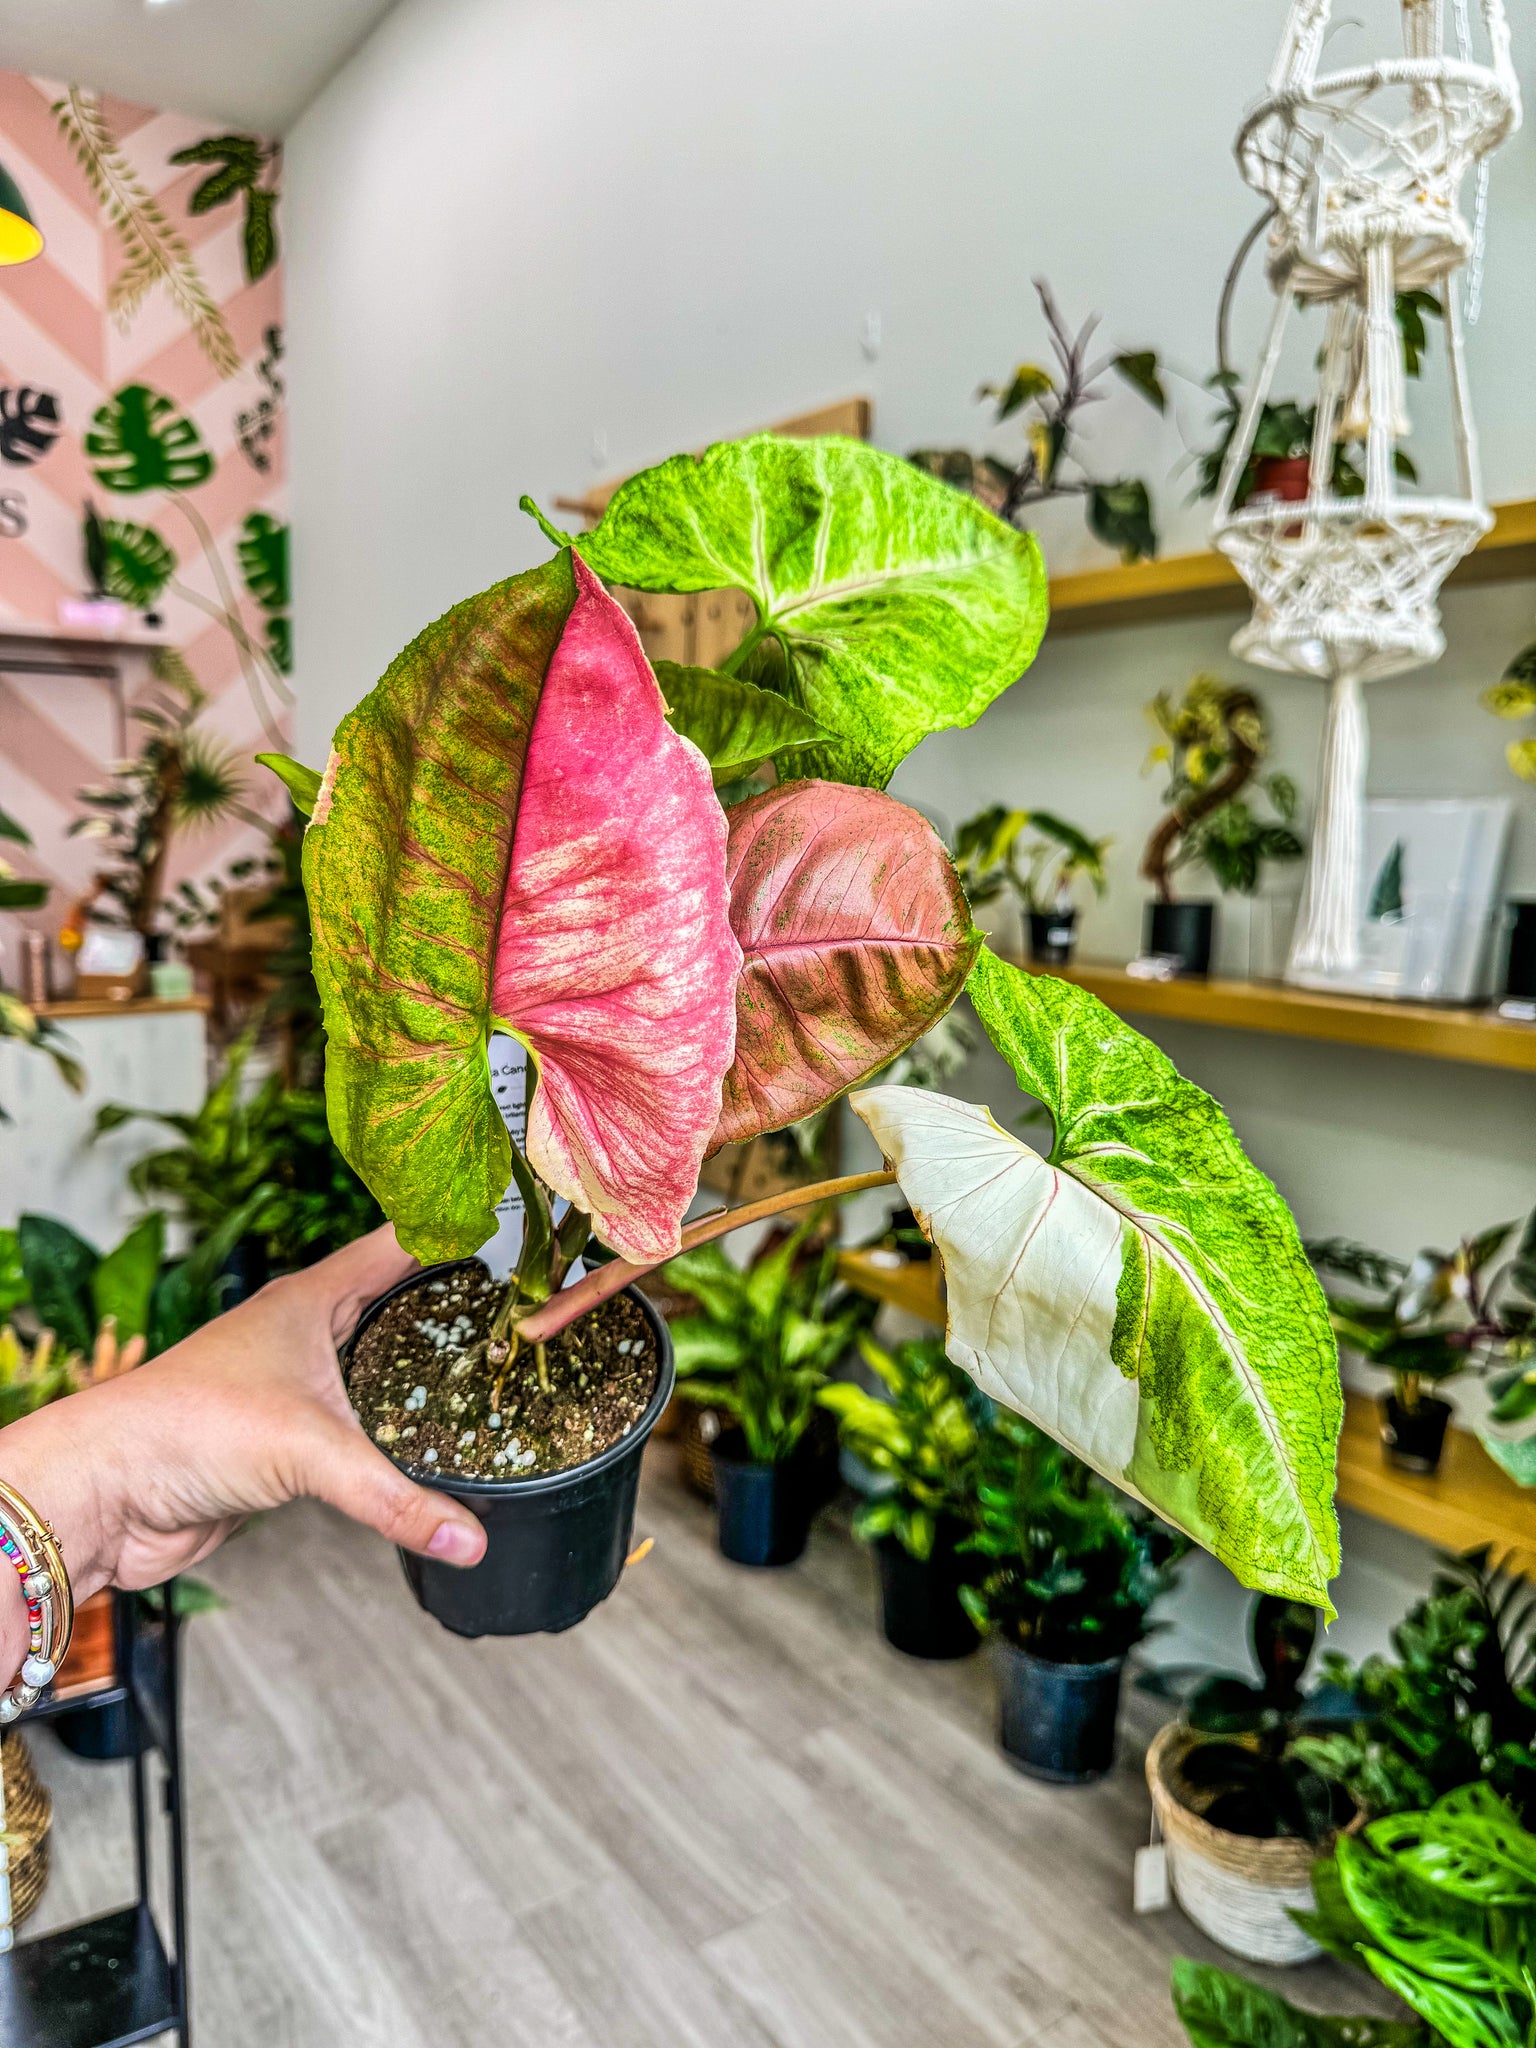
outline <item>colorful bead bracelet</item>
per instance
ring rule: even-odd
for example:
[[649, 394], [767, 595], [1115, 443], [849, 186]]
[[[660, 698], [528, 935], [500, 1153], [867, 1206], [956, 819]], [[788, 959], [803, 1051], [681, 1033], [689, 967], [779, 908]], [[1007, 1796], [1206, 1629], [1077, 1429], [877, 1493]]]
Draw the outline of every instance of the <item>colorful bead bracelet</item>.
[[26, 1607], [28, 1626], [28, 1650], [17, 1681], [0, 1694], [0, 1724], [11, 1722], [36, 1701], [42, 1688], [51, 1681], [68, 1651], [74, 1616], [72, 1592], [62, 1553], [52, 1530], [8, 1484], [0, 1480], [0, 1559], [17, 1571]]

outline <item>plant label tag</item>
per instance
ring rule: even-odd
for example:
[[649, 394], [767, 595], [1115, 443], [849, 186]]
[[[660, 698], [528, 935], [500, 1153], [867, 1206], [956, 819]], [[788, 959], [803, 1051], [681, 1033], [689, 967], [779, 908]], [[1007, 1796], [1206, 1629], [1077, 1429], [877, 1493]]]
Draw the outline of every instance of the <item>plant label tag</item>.
[[[530, 1074], [527, 1049], [507, 1034], [493, 1033], [489, 1041], [488, 1060], [493, 1095], [510, 1137], [521, 1147], [526, 1141]], [[521, 1252], [525, 1222], [524, 1204], [514, 1179], [496, 1209], [498, 1231], [477, 1253], [497, 1281], [509, 1279]], [[585, 1271], [584, 1262], [578, 1257], [569, 1267], [562, 1285], [569, 1285]], [[552, 1208], [557, 1224], [567, 1211], [569, 1203], [560, 1198]]]
[[1133, 1868], [1133, 1911], [1138, 1915], [1164, 1910], [1170, 1905], [1170, 1891], [1165, 1844], [1141, 1846], [1135, 1853]]

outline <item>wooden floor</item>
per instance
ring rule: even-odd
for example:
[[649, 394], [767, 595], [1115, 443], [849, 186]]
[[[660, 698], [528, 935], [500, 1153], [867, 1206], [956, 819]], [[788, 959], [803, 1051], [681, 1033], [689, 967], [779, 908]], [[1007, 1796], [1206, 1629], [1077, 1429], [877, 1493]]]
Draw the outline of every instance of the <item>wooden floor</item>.
[[[1134, 1754], [1100, 1787], [1050, 1790], [1015, 1774], [994, 1746], [987, 1662], [925, 1667], [887, 1649], [874, 1626], [870, 1559], [826, 1518], [802, 1566], [750, 1574], [717, 1557], [709, 1511], [680, 1491], [656, 1445], [639, 1520], [657, 1547], [588, 1623], [562, 1637], [464, 1644], [414, 1609], [391, 1551], [309, 1504], [263, 1521], [208, 1568], [232, 1604], [189, 1626], [186, 1696], [196, 2048], [1024, 2048], [1172, 2048], [1183, 2041], [1166, 1997], [1169, 1958], [1180, 1953], [1222, 1959], [1175, 1911], [1137, 1920], [1129, 1911], [1131, 1853], [1147, 1835], [1147, 1801]], [[57, 1800], [55, 1875], [36, 1929], [116, 1903], [128, 1886], [125, 1767], [81, 1764], [40, 1734], [34, 1746]], [[1363, 1981], [1321, 1962], [1273, 1978], [1304, 2003], [1340, 2011], [1373, 2006]]]

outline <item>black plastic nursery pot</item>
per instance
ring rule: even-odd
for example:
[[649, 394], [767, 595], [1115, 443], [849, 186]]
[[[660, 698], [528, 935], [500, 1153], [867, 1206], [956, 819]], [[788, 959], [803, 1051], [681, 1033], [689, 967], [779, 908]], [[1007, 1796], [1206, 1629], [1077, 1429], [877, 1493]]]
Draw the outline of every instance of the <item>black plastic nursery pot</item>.
[[77, 1757], [93, 1761], [117, 1761], [134, 1757], [143, 1745], [135, 1714], [127, 1701], [111, 1701], [105, 1704], [68, 1709], [52, 1717], [51, 1727], [60, 1742]]
[[1077, 912], [1071, 909], [1047, 913], [1029, 912], [1028, 917], [1028, 932], [1030, 955], [1033, 963], [1045, 965], [1064, 965], [1070, 961], [1075, 943]]
[[1172, 955], [1180, 960], [1179, 973], [1184, 976], [1205, 976], [1209, 970], [1213, 947], [1215, 904], [1210, 901], [1152, 902], [1146, 908], [1144, 951], [1150, 954]]
[[1089, 1664], [1058, 1663], [1040, 1657], [999, 1637], [1000, 1744], [1012, 1762], [1027, 1775], [1058, 1784], [1092, 1783], [1113, 1769], [1124, 1656]]
[[1504, 988], [1505, 996], [1517, 999], [1536, 1000], [1536, 900], [1516, 900], [1509, 901], [1506, 907], [1509, 936]]
[[[575, 1625], [614, 1590], [630, 1553], [641, 1459], [645, 1443], [671, 1397], [675, 1375], [670, 1333], [663, 1319], [637, 1287], [624, 1290], [644, 1315], [657, 1345], [657, 1380], [646, 1408], [627, 1436], [589, 1461], [560, 1471], [510, 1479], [437, 1478], [412, 1467], [413, 1480], [449, 1495], [470, 1509], [486, 1527], [487, 1551], [479, 1564], [467, 1570], [401, 1550], [404, 1573], [419, 1604], [450, 1631], [466, 1637], [509, 1636], [562, 1631]], [[348, 1352], [388, 1302], [475, 1261], [460, 1261], [425, 1269], [382, 1295], [363, 1315], [349, 1344]]]
[[1422, 1395], [1412, 1409], [1405, 1406], [1394, 1392], [1380, 1397], [1381, 1437], [1387, 1461], [1399, 1469], [1423, 1475], [1437, 1471], [1442, 1454], [1447, 1427], [1453, 1412], [1452, 1405], [1434, 1396]]
[[893, 1648], [907, 1655], [928, 1660], [953, 1660], [974, 1654], [980, 1643], [978, 1632], [960, 1604], [960, 1588], [975, 1576], [975, 1560], [956, 1549], [965, 1532], [961, 1524], [940, 1522], [929, 1558], [917, 1559], [893, 1536], [882, 1537], [875, 1546], [880, 1581], [883, 1634]]
[[720, 1553], [734, 1563], [761, 1568], [783, 1566], [794, 1562], [804, 1553], [814, 1513], [825, 1501], [817, 1459], [802, 1444], [791, 1457], [777, 1464], [756, 1463], [747, 1456], [745, 1439], [739, 1429], [723, 1432], [711, 1447]]

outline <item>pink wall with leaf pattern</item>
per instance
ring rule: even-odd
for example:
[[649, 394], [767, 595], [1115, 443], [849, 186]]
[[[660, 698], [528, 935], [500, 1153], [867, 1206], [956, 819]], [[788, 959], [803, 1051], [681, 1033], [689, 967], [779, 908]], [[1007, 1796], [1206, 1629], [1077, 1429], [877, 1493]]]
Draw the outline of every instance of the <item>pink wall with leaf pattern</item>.
[[[288, 731], [285, 591], [260, 569], [286, 541], [286, 459], [283, 404], [280, 155], [260, 137], [220, 136], [216, 124], [96, 95], [81, 87], [0, 71], [0, 159], [21, 187], [47, 244], [32, 264], [0, 270], [0, 648], [25, 656], [28, 642], [87, 638], [77, 606], [90, 587], [82, 520], [89, 500], [102, 519], [149, 531], [176, 557], [175, 572], [150, 605], [155, 624], [131, 605], [107, 637], [179, 649], [209, 700], [202, 729], [242, 760]], [[100, 682], [0, 674], [0, 805], [27, 826], [37, 844], [12, 864], [58, 883], [47, 909], [25, 921], [53, 930], [95, 865], [91, 841], [65, 837], [79, 787], [97, 781], [116, 750], [112, 695]], [[157, 416], [191, 423], [176, 445], [206, 456], [184, 466], [185, 490], [104, 488], [103, 473], [126, 474], [122, 457], [107, 458], [98, 412], [135, 385], [169, 402]], [[171, 876], [212, 874], [258, 842], [251, 823], [234, 819], [180, 845]], [[130, 695], [152, 686], [146, 654], [119, 657]], [[270, 814], [281, 807], [260, 769], [248, 775], [250, 807]], [[167, 559], [141, 540], [150, 567], [149, 588]], [[178, 166], [174, 154], [201, 148], [198, 160]], [[38, 394], [53, 397], [56, 428]]]

